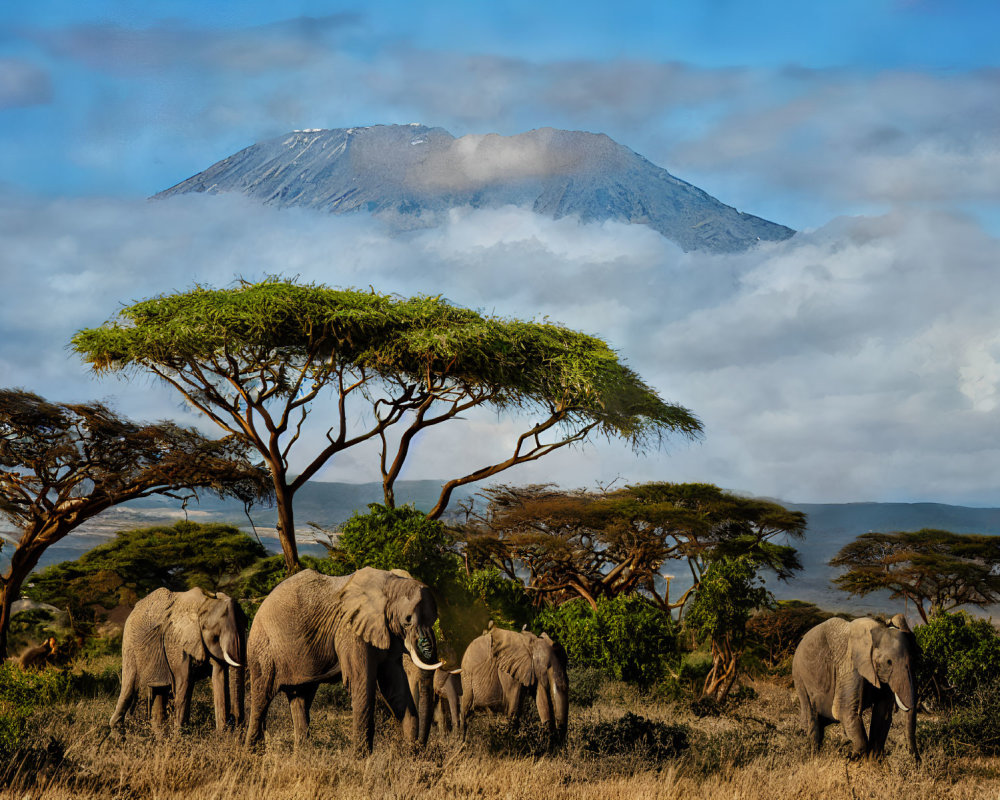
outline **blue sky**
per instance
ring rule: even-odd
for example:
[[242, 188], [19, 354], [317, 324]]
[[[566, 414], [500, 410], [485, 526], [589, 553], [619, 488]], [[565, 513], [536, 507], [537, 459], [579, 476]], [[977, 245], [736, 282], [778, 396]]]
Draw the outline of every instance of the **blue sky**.
[[[711, 480], [729, 488], [799, 500], [935, 500], [999, 505], [1000, 299], [995, 278], [1000, 230], [1000, 6], [993, 2], [854, 0], [847, 2], [482, 3], [42, 2], [0, 6], [0, 267], [7, 287], [0, 325], [0, 370], [6, 384], [26, 386], [58, 399], [107, 397], [131, 414], [188, 416], [161, 387], [93, 380], [64, 348], [74, 330], [106, 320], [120, 303], [202, 281], [224, 286], [238, 275], [295, 274], [337, 285], [368, 285], [399, 292], [441, 292], [467, 305], [519, 316], [544, 315], [606, 337], [667, 397], [691, 408], [707, 422], [705, 443], [643, 458], [604, 444], [512, 477], [582, 485], [609, 479]], [[542, 220], [524, 212], [457, 213], [449, 224], [400, 243], [369, 221], [273, 212], [228, 199], [192, 198], [155, 206], [144, 199], [256, 141], [295, 129], [409, 122], [443, 126], [454, 134], [517, 133], [544, 125], [602, 132], [729, 204], [801, 231], [785, 246], [727, 258], [683, 254], [644, 228]], [[457, 439], [428, 453], [409, 477], [441, 477]], [[483, 420], [474, 430], [500, 452], [508, 430]], [[343, 480], [360, 473], [361, 461], [346, 460], [323, 477]]]

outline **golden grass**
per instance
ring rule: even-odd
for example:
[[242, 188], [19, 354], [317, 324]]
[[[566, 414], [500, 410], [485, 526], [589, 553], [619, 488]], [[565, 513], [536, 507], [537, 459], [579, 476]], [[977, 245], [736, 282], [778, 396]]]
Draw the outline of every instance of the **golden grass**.
[[[790, 689], [767, 681], [754, 684], [759, 695], [725, 716], [697, 719], [682, 705], [655, 703], [622, 686], [609, 686], [592, 709], [572, 708], [569, 740], [562, 751], [536, 759], [491, 755], [483, 735], [493, 721], [484, 715], [475, 719], [466, 744], [434, 734], [426, 750], [418, 751], [395, 739], [392, 722], [383, 720], [373, 755], [357, 759], [347, 745], [349, 713], [328, 702], [314, 708], [312, 740], [296, 752], [291, 745], [289, 712], [281, 697], [273, 703], [264, 751], [250, 753], [235, 734], [217, 735], [211, 728], [208, 693], [202, 688], [196, 696], [192, 728], [186, 735], [158, 740], [149, 733], [141, 710], [130, 722], [124, 741], [104, 735], [114, 699], [101, 698], [47, 710], [33, 718], [32, 740], [42, 746], [53, 736], [66, 746], [66, 764], [58, 769], [19, 775], [0, 795], [20, 800], [86, 798], [187, 800], [245, 798], [274, 800], [380, 798], [410, 800], [461, 798], [520, 800], [609, 800], [814, 798], [826, 800], [869, 800], [1000, 799], [1000, 759], [952, 759], [930, 747], [919, 769], [913, 764], [897, 729], [891, 734], [888, 755], [881, 763], [847, 761], [847, 742], [838, 727], [831, 726], [822, 755], [815, 758], [808, 754], [804, 735], [798, 730], [796, 705]], [[583, 748], [584, 725], [618, 718], [628, 710], [649, 718], [691, 726], [691, 748], [682, 758], [657, 764], [638, 753], [604, 758], [590, 756]]]

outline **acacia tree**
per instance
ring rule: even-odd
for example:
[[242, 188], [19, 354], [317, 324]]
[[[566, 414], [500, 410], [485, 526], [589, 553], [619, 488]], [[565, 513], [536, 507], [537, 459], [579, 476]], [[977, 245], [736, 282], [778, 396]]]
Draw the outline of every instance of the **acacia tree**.
[[862, 596], [878, 590], [889, 590], [893, 599], [903, 598], [912, 601], [925, 624], [933, 612], [945, 612], [962, 605], [984, 607], [1000, 601], [1000, 536], [961, 534], [935, 529], [922, 529], [914, 532], [866, 532], [841, 549], [830, 562], [831, 566], [848, 568], [846, 572], [834, 579], [836, 586], [851, 594]]
[[[481, 514], [471, 505], [463, 532], [467, 556], [476, 567], [490, 562], [512, 579], [524, 580], [537, 599], [558, 603], [577, 596], [585, 598], [596, 611], [599, 597], [611, 597], [639, 591], [664, 611], [680, 610], [700, 583], [708, 562], [727, 556], [748, 556], [785, 578], [800, 567], [794, 548], [773, 541], [782, 536], [798, 538], [805, 534], [806, 516], [768, 501], [734, 495], [709, 484], [646, 483], [611, 491], [563, 491], [551, 485], [494, 486], [479, 494], [488, 504]], [[678, 599], [670, 600], [669, 581], [662, 573], [666, 561], [682, 558], [691, 570], [694, 585]]]
[[[293, 495], [338, 453], [372, 439], [378, 443], [385, 505], [395, 507], [394, 487], [417, 434], [456, 418], [481, 405], [530, 417], [507, 458], [446, 481], [429, 517], [440, 518], [456, 488], [587, 439], [594, 433], [626, 439], [638, 450], [658, 442], [669, 431], [695, 437], [701, 430], [700, 422], [684, 408], [662, 401], [602, 340], [555, 325], [489, 317], [433, 297], [402, 298], [275, 280], [223, 290], [201, 288], [143, 301], [122, 309], [112, 322], [76, 333], [72, 345], [97, 371], [146, 370], [162, 378], [212, 421], [259, 452], [272, 476], [278, 513], [278, 529], [288, 572], [297, 569]], [[315, 401], [325, 389], [331, 392], [337, 408], [321, 444], [306, 455], [296, 450], [301, 472], [290, 474], [289, 459]], [[363, 416], [348, 413], [349, 403], [364, 403], [370, 413]]]
[[5, 652], [12, 605], [43, 552], [82, 523], [118, 503], [155, 494], [179, 497], [200, 488], [249, 503], [268, 496], [269, 484], [264, 473], [246, 460], [244, 444], [232, 437], [210, 441], [196, 431], [165, 422], [146, 424], [131, 422], [115, 414], [103, 404], [58, 404], [21, 390], [0, 389], [0, 514], [17, 528], [8, 567], [0, 577], [0, 653]]

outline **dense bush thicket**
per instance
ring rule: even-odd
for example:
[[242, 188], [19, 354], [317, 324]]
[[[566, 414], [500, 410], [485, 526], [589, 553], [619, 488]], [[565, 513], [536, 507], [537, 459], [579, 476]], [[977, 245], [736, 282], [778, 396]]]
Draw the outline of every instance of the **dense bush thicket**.
[[540, 612], [533, 627], [547, 632], [566, 647], [570, 663], [576, 666], [598, 668], [615, 679], [648, 687], [663, 679], [669, 672], [669, 665], [677, 659], [677, 626], [668, 613], [656, 608], [639, 596], [634, 594], [598, 599], [596, 612], [585, 600], [579, 599]]
[[945, 706], [971, 703], [988, 684], [1000, 675], [1000, 636], [990, 621], [973, 617], [964, 612], [934, 614], [926, 625], [918, 626], [914, 631], [921, 654], [917, 675], [919, 696]]

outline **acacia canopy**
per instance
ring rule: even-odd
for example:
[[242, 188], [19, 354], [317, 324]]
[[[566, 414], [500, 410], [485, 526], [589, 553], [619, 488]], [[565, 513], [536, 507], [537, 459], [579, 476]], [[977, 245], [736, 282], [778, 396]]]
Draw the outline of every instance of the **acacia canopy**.
[[0, 390], [0, 512], [17, 530], [7, 568], [0, 577], [0, 654], [4, 649], [12, 602], [17, 599], [21, 586], [45, 550], [86, 520], [119, 503], [155, 494], [176, 496], [202, 488], [220, 495], [235, 497], [247, 503], [269, 496], [268, 476], [245, 459], [245, 445], [232, 437], [211, 441], [196, 431], [167, 422], [144, 424], [123, 419], [102, 404], [58, 404], [22, 390]]
[[922, 529], [914, 532], [866, 532], [841, 549], [830, 562], [831, 566], [847, 567], [847, 571], [833, 580], [837, 586], [853, 595], [865, 595], [878, 590], [890, 590], [894, 599], [903, 598], [912, 601], [924, 622], [928, 621], [930, 612], [939, 611], [946, 612], [961, 605], [986, 606], [1000, 601], [1000, 536], [961, 534], [935, 529]]
[[[493, 317], [455, 306], [438, 297], [399, 297], [273, 279], [222, 290], [203, 288], [150, 299], [125, 307], [106, 325], [77, 332], [72, 345], [98, 371], [147, 370], [166, 380], [212, 420], [258, 450], [272, 474], [279, 516], [279, 532], [289, 570], [297, 564], [292, 503], [293, 494], [338, 452], [371, 439], [378, 440], [386, 506], [395, 506], [393, 489], [416, 434], [483, 404], [533, 417], [506, 459], [445, 482], [431, 517], [441, 516], [454, 489], [586, 438], [593, 431], [629, 441], [638, 450], [657, 443], [670, 431], [696, 437], [701, 429], [699, 421], [683, 407], [664, 402], [600, 339], [556, 325]], [[315, 400], [325, 388], [331, 390], [337, 407], [321, 445], [296, 461], [304, 466], [294, 477], [289, 474], [289, 455]], [[362, 423], [347, 411], [349, 401], [367, 403], [371, 412]]]
[[[772, 541], [784, 535], [800, 539], [807, 523], [802, 512], [790, 511], [773, 502], [730, 494], [711, 484], [646, 483], [608, 491], [564, 491], [549, 485], [518, 487], [499, 485], [481, 492], [489, 504], [481, 514], [471, 507], [463, 533], [468, 557], [474, 566], [493, 565], [512, 579], [524, 579], [538, 601], [559, 603], [579, 595], [596, 608], [598, 598], [639, 592], [663, 610], [681, 609], [711, 562], [727, 556], [748, 558], [754, 565], [770, 567], [783, 579], [800, 567], [794, 547]], [[693, 586], [679, 598], [671, 601], [664, 565], [675, 558], [689, 565]]]

